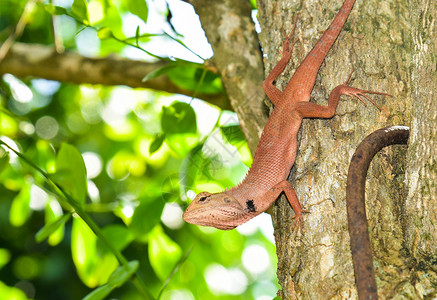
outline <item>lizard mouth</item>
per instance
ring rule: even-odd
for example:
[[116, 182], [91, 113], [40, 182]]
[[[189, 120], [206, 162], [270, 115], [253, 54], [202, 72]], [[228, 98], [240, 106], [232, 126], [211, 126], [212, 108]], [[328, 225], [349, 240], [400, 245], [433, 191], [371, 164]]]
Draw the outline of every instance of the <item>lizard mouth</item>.
[[239, 225], [238, 218], [238, 214], [236, 211], [220, 209], [217, 210], [213, 213], [210, 212], [210, 209], [206, 208], [201, 208], [189, 211], [187, 210], [183, 215], [183, 219], [187, 222], [195, 225], [206, 226], [214, 227], [223, 230], [228, 230], [233, 229]]

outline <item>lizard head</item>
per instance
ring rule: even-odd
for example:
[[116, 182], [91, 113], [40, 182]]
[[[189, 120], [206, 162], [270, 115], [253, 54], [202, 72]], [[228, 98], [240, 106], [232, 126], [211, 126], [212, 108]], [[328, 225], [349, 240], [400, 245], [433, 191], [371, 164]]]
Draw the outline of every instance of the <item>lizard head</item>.
[[198, 194], [186, 210], [183, 216], [183, 218], [186, 222], [197, 225], [205, 226], [209, 226], [224, 230], [228, 230], [232, 229], [253, 217], [254, 210], [253, 201], [246, 207], [244, 206], [232, 196], [225, 193], [225, 192], [213, 194], [207, 192], [203, 192]]

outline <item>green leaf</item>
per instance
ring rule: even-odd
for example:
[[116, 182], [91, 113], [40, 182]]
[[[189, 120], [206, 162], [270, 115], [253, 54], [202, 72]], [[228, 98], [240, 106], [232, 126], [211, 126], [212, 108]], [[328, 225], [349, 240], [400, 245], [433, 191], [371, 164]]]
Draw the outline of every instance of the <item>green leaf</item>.
[[185, 158], [182, 164], [181, 169], [182, 174], [180, 183], [185, 195], [188, 190], [193, 189], [194, 183], [198, 176], [199, 172], [205, 168], [205, 158], [202, 152], [202, 147], [203, 149], [204, 144], [202, 143], [193, 148], [190, 152]]
[[47, 4], [45, 5], [44, 6], [45, 10], [51, 14], [52, 15], [68, 15], [68, 13], [66, 9], [64, 7], [56, 6], [52, 4]]
[[142, 80], [142, 82], [145, 82], [158, 77], [162, 75], [166, 74], [171, 70], [175, 68], [179, 67], [179, 65], [174, 63], [169, 63], [167, 64], [154, 70], [146, 75]]
[[209, 71], [206, 72], [205, 77], [201, 85], [199, 87], [199, 82], [203, 72], [203, 65], [190, 64], [192, 65], [183, 65], [173, 69], [169, 71], [167, 75], [172, 82], [178, 86], [184, 89], [205, 93], [215, 94], [224, 92], [221, 81], [220, 76]]
[[83, 283], [92, 288], [107, 283], [110, 275], [119, 265], [116, 258], [112, 253], [106, 252], [101, 255], [98, 254], [97, 247], [97, 237], [84, 221], [79, 218], [73, 218], [73, 224], [71, 234], [71, 251], [73, 260], [79, 277]]
[[228, 142], [233, 145], [240, 143], [245, 141], [245, 137], [241, 130], [239, 125], [231, 125], [229, 126], [222, 126], [221, 125], [220, 130]]
[[158, 198], [150, 202], [148, 202], [143, 200], [137, 208], [136, 208], [132, 218], [131, 227], [133, 233], [138, 237], [143, 237], [149, 233], [160, 221], [161, 215], [165, 203], [162, 199]]
[[105, 299], [111, 292], [114, 288], [106, 284], [104, 285], [99, 287], [94, 290], [83, 298], [82, 300], [98, 300]]
[[81, 153], [73, 146], [63, 143], [56, 157], [56, 172], [50, 177], [59, 185], [82, 207], [84, 206], [87, 189], [87, 185], [86, 168]]
[[31, 184], [26, 181], [22, 187], [18, 195], [13, 199], [9, 215], [10, 223], [14, 226], [22, 226], [26, 221], [30, 215], [30, 205], [29, 207], [30, 199], [30, 194]]
[[106, 27], [105, 27], [98, 29], [97, 34], [98, 38], [102, 40], [107, 39], [113, 37], [113, 34], [110, 28]]
[[151, 155], [160, 149], [165, 139], [165, 134], [157, 134], [154, 139], [151, 143], [149, 147], [149, 154]]
[[147, 2], [144, 0], [123, 0], [123, 2], [126, 6], [128, 10], [128, 11], [137, 16], [141, 19], [146, 23], [147, 23], [148, 13], [148, 9]]
[[0, 248], [0, 270], [9, 262], [11, 258], [11, 254], [9, 250], [4, 248]]
[[9, 153], [4, 151], [3, 148], [0, 148], [0, 173], [4, 170], [5, 170], [9, 163]]
[[28, 298], [24, 292], [20, 289], [15, 287], [10, 287], [1, 281], [0, 282], [0, 291], [1, 299], [5, 299], [24, 300], [28, 300]]
[[196, 115], [193, 109], [189, 104], [175, 101], [170, 106], [162, 108], [161, 123], [162, 130], [166, 134], [196, 133], [197, 130]]
[[180, 158], [182, 158], [186, 156], [189, 152], [198, 142], [198, 137], [196, 134], [192, 133], [181, 133], [177, 134], [171, 134], [166, 136], [166, 145]]
[[111, 275], [108, 281], [108, 284], [113, 286], [116, 287], [122, 286], [137, 270], [139, 266], [139, 262], [135, 260], [134, 261], [130, 261], [126, 267], [122, 266], [116, 269]]
[[[121, 251], [131, 243], [135, 239], [131, 231], [123, 225], [117, 224], [112, 224], [114, 225], [109, 225], [102, 229], [102, 233], [106, 238], [117, 250]], [[103, 253], [109, 251], [104, 243], [99, 239], [97, 243], [97, 248], [99, 253]]]
[[70, 218], [72, 214], [73, 213], [69, 212], [68, 213], [60, 217], [55, 221], [47, 224], [44, 227], [39, 230], [35, 236], [36, 242], [40, 243], [46, 239], [53, 233], [65, 224]]
[[86, 0], [74, 0], [73, 4], [72, 5], [72, 12], [74, 17], [78, 20], [86, 24], [87, 25], [90, 23], [89, 20], [88, 4]]
[[140, 26], [137, 26], [135, 36], [136, 46], [140, 47], [139, 46], [140, 30]]
[[113, 272], [108, 280], [108, 283], [96, 289], [85, 297], [84, 296], [83, 300], [98, 300], [105, 299], [105, 297], [109, 295], [110, 292], [116, 288], [121, 286], [132, 277], [134, 273], [135, 273], [139, 266], [139, 261], [129, 261], [127, 267], [123, 266], [119, 267]]
[[165, 234], [160, 226], [157, 226], [151, 233], [148, 246], [148, 251], [151, 265], [157, 275], [161, 280], [165, 280], [170, 274], [174, 267], [178, 262], [182, 255], [182, 251], [179, 245], [172, 240]]

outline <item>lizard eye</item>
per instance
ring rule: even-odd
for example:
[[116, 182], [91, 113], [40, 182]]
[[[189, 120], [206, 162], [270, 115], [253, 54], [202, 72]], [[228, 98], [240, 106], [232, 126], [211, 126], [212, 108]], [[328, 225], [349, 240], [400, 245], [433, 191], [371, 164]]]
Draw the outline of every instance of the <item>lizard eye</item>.
[[200, 198], [199, 201], [200, 202], [202, 202], [206, 200], [207, 198], [207, 196], [204, 196]]
[[227, 197], [225, 197], [224, 200], [224, 202], [229, 203], [232, 201]]

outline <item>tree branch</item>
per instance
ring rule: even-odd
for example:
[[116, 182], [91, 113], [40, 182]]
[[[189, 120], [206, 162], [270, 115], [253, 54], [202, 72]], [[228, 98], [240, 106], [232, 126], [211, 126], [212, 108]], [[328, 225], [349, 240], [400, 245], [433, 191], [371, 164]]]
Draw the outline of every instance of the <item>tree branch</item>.
[[[42, 78], [64, 82], [70, 82], [78, 84], [127, 85], [125, 86], [145, 88], [172, 93], [181, 94], [189, 96], [193, 96], [193, 91], [183, 89], [172, 83], [166, 75], [163, 75], [143, 83], [142, 78], [147, 74], [165, 65], [167, 62], [159, 62], [151, 63], [120, 58], [111, 57], [101, 58], [88, 58], [74, 52], [57, 53], [53, 47], [36, 44], [15, 43], [11, 48], [9, 52], [0, 64], [0, 74], [10, 73], [18, 77], [25, 77], [29, 76]], [[217, 106], [223, 109], [230, 109], [229, 99], [223, 94], [211, 94], [199, 93], [195, 96]]]

